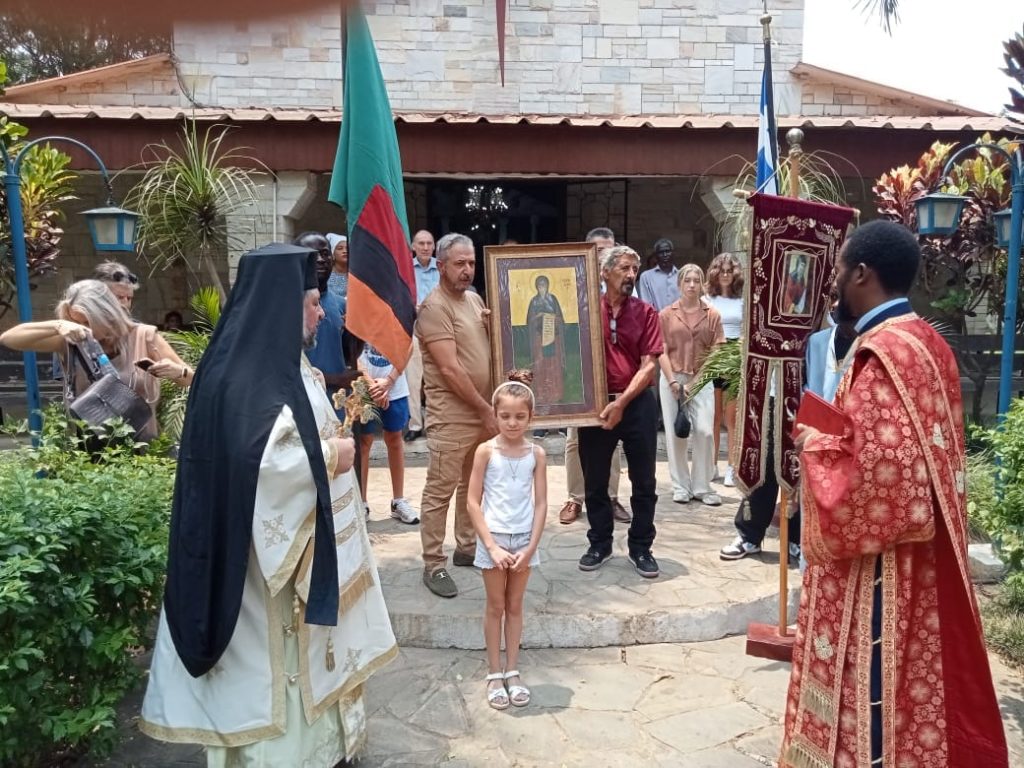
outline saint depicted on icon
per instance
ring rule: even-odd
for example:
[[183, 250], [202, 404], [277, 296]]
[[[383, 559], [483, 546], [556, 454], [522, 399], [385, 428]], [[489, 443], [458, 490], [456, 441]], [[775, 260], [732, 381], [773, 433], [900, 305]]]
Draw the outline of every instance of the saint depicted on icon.
[[538, 401], [542, 403], [556, 403], [562, 401], [564, 386], [564, 346], [565, 320], [557, 297], [550, 292], [550, 279], [544, 274], [537, 276], [535, 280], [536, 295], [531, 298], [527, 312], [527, 324], [529, 328], [534, 390]]
[[811, 281], [811, 263], [809, 254], [796, 251], [790, 254], [785, 275], [785, 281], [782, 296], [781, 308], [784, 314], [797, 315], [809, 314], [811, 308], [809, 305], [810, 293], [808, 289]]

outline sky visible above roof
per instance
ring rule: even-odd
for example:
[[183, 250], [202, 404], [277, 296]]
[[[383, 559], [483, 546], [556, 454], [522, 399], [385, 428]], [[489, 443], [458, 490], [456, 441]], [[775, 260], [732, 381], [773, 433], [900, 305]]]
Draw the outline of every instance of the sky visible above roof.
[[1024, 27], [1024, 3], [1019, 0], [974, 0], [970, 4], [948, 0], [900, 0], [900, 21], [894, 25], [891, 36], [884, 31], [876, 15], [867, 14], [852, 0], [806, 0], [803, 61], [880, 83], [998, 114], [1008, 100], [1007, 89], [1015, 82], [999, 70], [1004, 66], [1002, 43]]

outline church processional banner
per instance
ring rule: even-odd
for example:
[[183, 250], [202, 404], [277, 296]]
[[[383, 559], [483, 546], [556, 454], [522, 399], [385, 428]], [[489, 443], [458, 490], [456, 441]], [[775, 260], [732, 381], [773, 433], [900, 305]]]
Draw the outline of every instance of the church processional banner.
[[737, 410], [739, 440], [732, 457], [740, 489], [748, 493], [763, 484], [769, 447], [769, 408], [774, 404], [773, 452], [776, 476], [782, 488], [791, 493], [799, 478], [799, 466], [791, 435], [802, 392], [804, 357], [808, 337], [820, 327], [827, 305], [836, 257], [855, 212], [851, 209], [793, 198], [756, 194], [748, 199], [754, 210], [749, 272], [745, 288], [746, 315], [743, 332], [743, 378]]

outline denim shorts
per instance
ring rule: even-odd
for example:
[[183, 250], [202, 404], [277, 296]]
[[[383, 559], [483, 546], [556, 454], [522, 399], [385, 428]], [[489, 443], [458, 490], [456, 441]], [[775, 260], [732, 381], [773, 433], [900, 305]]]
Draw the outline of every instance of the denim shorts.
[[[531, 542], [532, 532], [510, 534], [502, 533], [493, 533], [492, 537], [497, 545], [509, 553], [514, 554], [527, 548]], [[492, 569], [496, 567], [487, 549], [479, 538], [477, 538], [476, 551], [474, 562], [475, 566], [482, 569]], [[539, 551], [535, 551], [529, 563], [530, 567], [537, 567], [540, 563]]]

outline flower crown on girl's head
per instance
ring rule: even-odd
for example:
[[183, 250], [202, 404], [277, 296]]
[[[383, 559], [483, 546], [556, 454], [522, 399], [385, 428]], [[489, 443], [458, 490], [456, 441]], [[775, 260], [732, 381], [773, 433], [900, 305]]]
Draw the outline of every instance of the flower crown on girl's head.
[[531, 412], [535, 409], [535, 397], [531, 388], [526, 384], [516, 380], [510, 380], [499, 385], [493, 392], [491, 401], [492, 407], [496, 407], [499, 397], [506, 394], [515, 398], [528, 400]]

